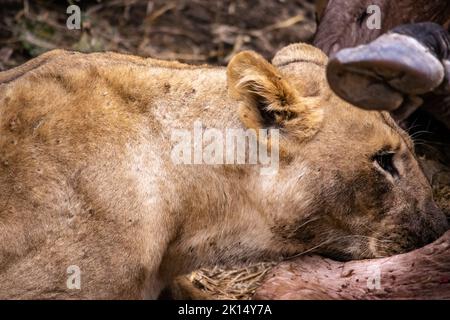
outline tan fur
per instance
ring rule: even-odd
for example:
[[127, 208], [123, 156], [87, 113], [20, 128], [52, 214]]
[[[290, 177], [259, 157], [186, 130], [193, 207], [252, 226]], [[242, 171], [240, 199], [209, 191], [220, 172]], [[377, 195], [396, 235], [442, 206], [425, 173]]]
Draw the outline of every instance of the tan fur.
[[[60, 51], [47, 53], [18, 68], [0, 74], [0, 253], [0, 298], [156, 298], [163, 287], [177, 275], [202, 266], [279, 258], [311, 250], [344, 258], [365, 258], [405, 251], [436, 235], [445, 228], [445, 221], [432, 202], [430, 188], [415, 158], [409, 139], [386, 114], [359, 110], [343, 102], [331, 93], [324, 78], [325, 55], [310, 46], [297, 44], [282, 50], [271, 65], [253, 52], [241, 53], [232, 60], [227, 70], [223, 68], [199, 67], [111, 53], [84, 54]], [[219, 129], [269, 126], [281, 129], [283, 153], [279, 173], [273, 176], [260, 176], [258, 165], [176, 165], [171, 160], [171, 131], [176, 128], [192, 129], [194, 122], [200, 119], [204, 126]], [[396, 181], [375, 167], [372, 155], [384, 148], [395, 150], [400, 178]], [[67, 268], [73, 264], [81, 269], [81, 290], [67, 288]]]

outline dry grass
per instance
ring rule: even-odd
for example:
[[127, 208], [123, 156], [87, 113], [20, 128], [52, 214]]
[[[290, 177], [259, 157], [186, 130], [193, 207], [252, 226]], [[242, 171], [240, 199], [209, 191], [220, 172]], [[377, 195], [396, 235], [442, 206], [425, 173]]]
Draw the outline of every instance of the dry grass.
[[189, 279], [193, 285], [201, 289], [213, 299], [248, 300], [246, 299], [251, 299], [255, 291], [260, 285], [263, 278], [267, 273], [276, 263], [261, 263], [242, 268], [226, 270], [216, 267], [210, 270], [204, 269], [194, 272], [189, 277]]
[[171, 297], [177, 299], [186, 299], [201, 300], [205, 299], [228, 300], [247, 300], [251, 299], [256, 290], [261, 284], [266, 275], [276, 263], [274, 262], [265, 262], [231, 269], [224, 269], [219, 267], [215, 267], [211, 269], [201, 269], [194, 272], [187, 276], [179, 277], [174, 283], [171, 288]]

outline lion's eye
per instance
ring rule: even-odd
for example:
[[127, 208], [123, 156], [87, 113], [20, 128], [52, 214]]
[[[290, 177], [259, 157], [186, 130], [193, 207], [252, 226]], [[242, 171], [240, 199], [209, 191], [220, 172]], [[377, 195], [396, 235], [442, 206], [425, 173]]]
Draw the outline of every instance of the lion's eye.
[[377, 163], [379, 167], [389, 174], [394, 177], [398, 177], [400, 175], [399, 174], [394, 164], [394, 163], [393, 159], [395, 154], [394, 152], [383, 151], [378, 153], [373, 157], [373, 160]]

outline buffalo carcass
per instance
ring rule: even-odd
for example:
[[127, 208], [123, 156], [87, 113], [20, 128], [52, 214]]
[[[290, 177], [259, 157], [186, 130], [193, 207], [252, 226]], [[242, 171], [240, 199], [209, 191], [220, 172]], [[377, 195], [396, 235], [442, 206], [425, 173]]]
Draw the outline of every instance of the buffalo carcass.
[[[330, 72], [336, 76], [330, 78], [332, 89], [345, 99], [360, 106], [377, 104], [379, 108], [384, 108], [388, 110], [398, 109], [394, 114], [398, 120], [406, 119], [419, 105], [450, 129], [450, 101], [448, 85], [436, 85], [436, 81], [444, 83], [445, 69], [447, 73], [446, 78], [448, 83], [449, 61], [449, 41], [448, 30], [450, 26], [450, 2], [445, 0], [419, 1], [406, 0], [396, 1], [377, 0], [365, 1], [335, 0], [331, 1], [319, 0], [317, 6], [319, 26], [313, 43], [333, 58], [339, 50], [355, 47], [369, 43], [381, 37], [368, 47], [341, 51], [336, 61], [340, 63], [339, 70], [345, 72]], [[419, 46], [409, 51], [415, 40], [422, 44], [431, 53], [427, 56]], [[379, 9], [379, 25], [374, 28], [370, 23], [377, 13], [374, 6]], [[409, 86], [400, 88], [391, 79], [404, 78], [400, 81]], [[359, 75], [367, 72], [372, 75], [371, 79], [365, 78], [361, 83]], [[346, 90], [352, 92], [352, 97], [343, 93], [344, 85]], [[337, 80], [341, 81], [345, 77], [348, 82], [337, 84]], [[373, 100], [374, 94], [380, 96], [380, 100]], [[436, 57], [443, 65], [435, 65]], [[371, 90], [357, 90], [363, 86]], [[352, 68], [352, 75], [350, 78], [348, 70]], [[337, 63], [333, 63], [331, 67], [336, 68]], [[431, 80], [429, 76], [439, 77]], [[420, 22], [432, 22], [438, 25]], [[407, 37], [398, 37], [399, 33]], [[391, 35], [379, 37], [386, 33]]]
[[339, 96], [355, 105], [369, 109], [388, 110], [400, 121], [406, 118], [420, 106], [424, 107], [450, 128], [450, 34], [439, 25], [432, 23], [416, 23], [397, 27], [368, 44], [340, 50], [331, 57], [327, 68], [327, 76], [330, 86]]
[[309, 299], [367, 299], [371, 300], [380, 299], [450, 299], [450, 230], [442, 238], [427, 246], [408, 253], [385, 258], [358, 261], [340, 262], [315, 256], [307, 256], [280, 264], [271, 271], [262, 286], [258, 288], [253, 299], [281, 299], [286, 300]]
[[[450, 25], [450, 2], [446, 0], [399, 0], [397, 1], [385, 0], [316, 0], [317, 15], [319, 24], [313, 44], [323, 50], [326, 54], [330, 55], [341, 49], [369, 43], [385, 33], [400, 25], [413, 23], [426, 22], [434, 22], [448, 29]], [[370, 28], [367, 23], [371, 16], [376, 11], [369, 11], [373, 6], [377, 6], [380, 11], [380, 28]]]

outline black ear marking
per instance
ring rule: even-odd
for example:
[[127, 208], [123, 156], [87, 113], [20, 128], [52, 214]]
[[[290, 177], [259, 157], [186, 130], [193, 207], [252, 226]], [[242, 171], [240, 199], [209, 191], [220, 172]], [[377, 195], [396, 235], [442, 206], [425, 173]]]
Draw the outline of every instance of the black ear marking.
[[275, 114], [274, 112], [267, 109], [268, 102], [267, 101], [264, 97], [260, 96], [259, 96], [255, 98], [255, 104], [260, 113], [261, 118], [263, 126], [266, 127], [271, 127], [275, 124], [276, 120]]

